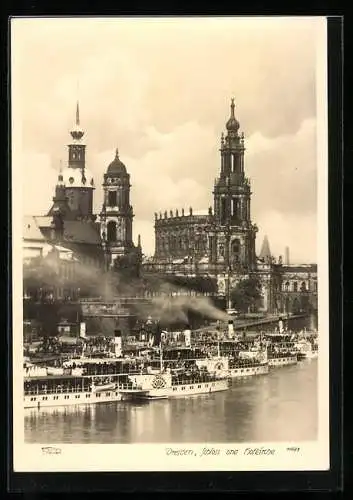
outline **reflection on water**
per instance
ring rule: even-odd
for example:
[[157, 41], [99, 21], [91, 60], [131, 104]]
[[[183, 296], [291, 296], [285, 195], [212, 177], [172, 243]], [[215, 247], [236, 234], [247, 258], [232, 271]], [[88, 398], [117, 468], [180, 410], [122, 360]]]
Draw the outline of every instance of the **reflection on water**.
[[275, 369], [268, 375], [233, 381], [230, 391], [170, 400], [162, 400], [136, 404], [127, 402], [106, 403], [95, 405], [87, 405], [25, 410], [25, 434], [26, 442], [35, 443], [120, 443], [205, 442], [298, 441], [315, 440], [317, 436], [317, 360], [308, 360], [295, 365]]

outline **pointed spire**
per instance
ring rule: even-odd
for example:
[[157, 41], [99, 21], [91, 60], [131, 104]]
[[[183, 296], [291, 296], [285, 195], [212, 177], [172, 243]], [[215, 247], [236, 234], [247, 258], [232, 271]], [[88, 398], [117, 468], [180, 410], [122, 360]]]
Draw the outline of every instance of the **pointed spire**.
[[234, 98], [235, 97], [231, 98], [231, 118], [235, 118], [234, 110], [235, 108]]
[[118, 148], [116, 148], [115, 155], [115, 159], [119, 159], [119, 152]]
[[79, 101], [77, 101], [76, 108], [76, 117], [75, 124], [73, 128], [70, 133], [73, 139], [78, 141], [83, 138], [84, 132], [80, 125], [80, 118], [79, 105]]
[[76, 110], [76, 125], [79, 126], [80, 124], [79, 106], [79, 101], [77, 101]]
[[269, 242], [267, 235], [265, 235], [264, 238], [262, 245], [261, 250], [259, 257], [259, 258], [264, 260], [266, 261], [271, 260], [272, 257], [271, 254]]

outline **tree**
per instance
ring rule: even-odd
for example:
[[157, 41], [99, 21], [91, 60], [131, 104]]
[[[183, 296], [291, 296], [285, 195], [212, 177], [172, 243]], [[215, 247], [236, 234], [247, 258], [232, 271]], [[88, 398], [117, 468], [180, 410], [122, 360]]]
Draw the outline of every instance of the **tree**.
[[250, 307], [256, 306], [262, 297], [261, 289], [261, 285], [258, 279], [254, 278], [250, 278], [240, 281], [231, 291], [231, 299], [234, 304], [235, 308], [243, 312], [247, 312]]

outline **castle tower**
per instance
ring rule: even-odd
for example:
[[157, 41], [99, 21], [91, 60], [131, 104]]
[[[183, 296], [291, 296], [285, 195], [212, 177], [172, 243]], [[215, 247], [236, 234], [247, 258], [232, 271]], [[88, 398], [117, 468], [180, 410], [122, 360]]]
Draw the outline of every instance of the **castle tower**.
[[76, 112], [76, 118], [75, 123], [70, 133], [73, 141], [68, 145], [68, 165], [62, 174], [62, 181], [65, 187], [65, 195], [68, 199], [68, 204], [73, 218], [77, 220], [88, 220], [93, 219], [93, 202], [94, 180], [92, 175], [86, 166], [85, 158], [86, 152], [86, 146], [83, 141], [84, 132], [80, 124], [80, 115], [79, 104], [77, 101]]
[[234, 99], [231, 99], [230, 116], [226, 124], [226, 137], [222, 133], [220, 150], [221, 160], [220, 177], [216, 179], [213, 192], [214, 198], [214, 214], [216, 223], [220, 230], [216, 236], [217, 241], [210, 241], [211, 258], [212, 262], [228, 262], [230, 267], [235, 271], [240, 268], [244, 270], [253, 270], [256, 265], [255, 245], [256, 227], [252, 225], [250, 211], [251, 197], [250, 180], [245, 176], [244, 165], [244, 134], [239, 134], [240, 125], [235, 116], [235, 108]]
[[104, 192], [104, 200], [102, 210], [100, 215], [101, 221], [101, 232], [102, 238], [106, 243], [107, 251], [110, 256], [110, 265], [113, 265], [115, 260], [119, 257], [125, 256], [130, 253], [134, 248], [132, 236], [132, 230], [133, 210], [130, 204], [130, 176], [127, 172], [126, 168], [119, 158], [118, 149], [116, 153], [114, 160], [110, 163], [104, 176], [103, 188]]

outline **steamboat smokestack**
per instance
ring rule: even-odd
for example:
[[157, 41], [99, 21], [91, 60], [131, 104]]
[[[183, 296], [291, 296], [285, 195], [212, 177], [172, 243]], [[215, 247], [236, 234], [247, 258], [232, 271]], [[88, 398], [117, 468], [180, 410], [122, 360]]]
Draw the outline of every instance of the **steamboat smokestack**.
[[290, 265], [290, 261], [289, 248], [287, 245], [285, 248], [285, 265]]
[[279, 333], [282, 334], [284, 331], [284, 327], [283, 320], [280, 316], [278, 324], [279, 329]]
[[81, 322], [80, 325], [80, 337], [84, 339], [85, 337], [86, 339], [86, 324], [85, 322]]
[[233, 320], [229, 320], [228, 323], [228, 338], [231, 339], [233, 338], [234, 334], [234, 325]]
[[121, 357], [122, 355], [122, 337], [121, 330], [117, 330], [119, 329], [115, 330], [114, 331], [114, 353], [116, 357]]
[[183, 333], [184, 333], [184, 338], [186, 348], [191, 346], [191, 330], [189, 325], [187, 325]]

